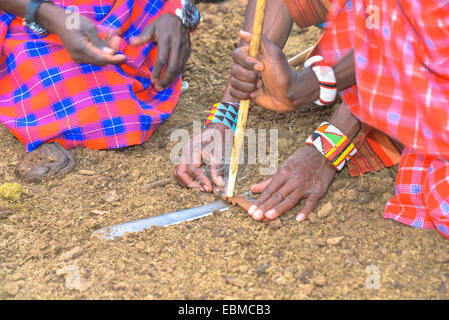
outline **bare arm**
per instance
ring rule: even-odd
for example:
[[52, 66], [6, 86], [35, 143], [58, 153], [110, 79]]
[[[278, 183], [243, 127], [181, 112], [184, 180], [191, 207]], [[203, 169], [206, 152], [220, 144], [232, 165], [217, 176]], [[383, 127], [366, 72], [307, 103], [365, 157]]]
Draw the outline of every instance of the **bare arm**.
[[[43, 3], [39, 8], [36, 14], [36, 21], [41, 25], [47, 30], [52, 33], [56, 33], [57, 30], [55, 20], [56, 17], [64, 17], [66, 12], [62, 9], [50, 3]], [[0, 10], [21, 17], [25, 16], [26, 9], [30, 1], [31, 0], [2, 0], [0, 3]]]

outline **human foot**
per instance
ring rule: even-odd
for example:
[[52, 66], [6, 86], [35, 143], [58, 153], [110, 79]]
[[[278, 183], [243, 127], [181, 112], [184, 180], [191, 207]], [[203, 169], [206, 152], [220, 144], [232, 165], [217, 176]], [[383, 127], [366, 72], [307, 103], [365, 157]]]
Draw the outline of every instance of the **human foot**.
[[56, 143], [51, 143], [49, 144], [44, 144], [40, 146], [35, 150], [27, 154], [17, 166], [15, 171], [18, 177], [29, 182], [40, 182], [40, 181], [65, 174], [71, 171], [75, 165], [74, 159], [70, 152], [65, 149], [60, 145]]

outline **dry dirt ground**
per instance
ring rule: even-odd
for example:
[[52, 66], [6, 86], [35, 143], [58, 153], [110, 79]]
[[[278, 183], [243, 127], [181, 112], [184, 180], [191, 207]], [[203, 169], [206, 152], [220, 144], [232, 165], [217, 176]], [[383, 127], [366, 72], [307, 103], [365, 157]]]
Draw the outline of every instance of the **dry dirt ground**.
[[[219, 100], [226, 81], [231, 61], [230, 56], [237, 44], [237, 33], [242, 21], [245, 1], [232, 0], [225, 3], [200, 5], [204, 18], [202, 29], [193, 36], [193, 54], [184, 78], [190, 83], [190, 90], [182, 97], [174, 114], [146, 144], [121, 151], [97, 151], [78, 149], [73, 152], [77, 162], [76, 170], [64, 177], [40, 184], [27, 184], [17, 180], [13, 172], [14, 167], [24, 154], [24, 148], [4, 127], [0, 128], [0, 183], [20, 183], [23, 191], [19, 200], [4, 192], [0, 207], [12, 208], [12, 214], [0, 217], [0, 299], [337, 299], [408, 299], [449, 299], [449, 244], [434, 230], [418, 230], [382, 219], [384, 205], [393, 193], [395, 169], [387, 170], [355, 179], [349, 178], [346, 172], [339, 174], [325, 197], [308, 221], [299, 224], [294, 219], [299, 206], [283, 216], [280, 224], [268, 225], [252, 221], [247, 214], [234, 208], [224, 213], [166, 228], [153, 228], [146, 232], [110, 241], [90, 240], [90, 234], [100, 227], [169, 212], [214, 201], [213, 196], [183, 189], [173, 182], [163, 187], [153, 188], [148, 184], [161, 179], [172, 179], [173, 166], [169, 158], [171, 147], [176, 143], [169, 140], [169, 130], [206, 116], [210, 105]], [[250, 115], [249, 128], [279, 128], [279, 149], [281, 161], [303, 144], [306, 137], [321, 121], [329, 118], [332, 110], [313, 110], [305, 113], [277, 114], [254, 107]], [[317, 35], [317, 28], [301, 33], [296, 27], [285, 51], [291, 56], [312, 44]], [[239, 182], [238, 189], [245, 192], [251, 184], [261, 180], [257, 166], [251, 166], [244, 181]], [[379, 271], [379, 289], [367, 289], [370, 278], [368, 266]]]

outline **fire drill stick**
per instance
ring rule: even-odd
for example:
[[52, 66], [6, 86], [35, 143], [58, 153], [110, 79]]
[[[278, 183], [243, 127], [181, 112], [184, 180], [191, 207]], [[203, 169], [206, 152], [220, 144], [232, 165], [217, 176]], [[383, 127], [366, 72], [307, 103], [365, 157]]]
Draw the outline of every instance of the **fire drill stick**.
[[[226, 194], [227, 197], [232, 197], [234, 194], [234, 188], [237, 175], [241, 151], [244, 139], [244, 136], [250, 102], [249, 100], [242, 100], [240, 103], [238, 119], [235, 135], [230, 167], [229, 176]], [[255, 17], [249, 51], [251, 57], [257, 58], [259, 52], [264, 18], [266, 5], [266, 0], [258, 0], [256, 6]]]

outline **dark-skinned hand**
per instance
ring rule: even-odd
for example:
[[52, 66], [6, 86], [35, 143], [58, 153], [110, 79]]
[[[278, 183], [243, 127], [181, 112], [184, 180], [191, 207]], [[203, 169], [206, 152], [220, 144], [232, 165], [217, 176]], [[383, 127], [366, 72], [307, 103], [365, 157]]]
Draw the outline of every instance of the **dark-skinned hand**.
[[305, 205], [296, 216], [296, 220], [301, 221], [305, 220], [310, 213], [316, 206], [319, 201], [326, 193], [335, 175], [336, 170], [332, 164], [320, 153], [312, 146], [307, 145], [297, 150], [292, 156], [291, 155], [279, 169], [275, 175], [250, 188], [253, 193], [262, 193], [250, 208], [248, 212], [254, 220], [264, 220], [262, 219], [274, 220], [287, 211], [296, 206], [301, 199], [306, 198]]
[[[249, 56], [249, 46], [239, 47], [233, 54], [234, 64], [231, 70], [231, 85], [230, 94], [235, 98], [241, 100], [252, 100], [260, 106], [273, 110], [281, 112], [285, 112], [295, 110], [291, 100], [289, 98], [289, 90], [291, 79], [291, 71], [286, 58], [281, 49], [262, 35], [260, 54], [258, 60]], [[251, 39], [251, 34], [244, 31], [240, 31], [240, 38], [248, 43]]]
[[184, 27], [180, 19], [174, 15], [168, 14], [163, 14], [152, 23], [146, 27], [142, 33], [138, 36], [130, 39], [130, 45], [137, 46], [153, 41], [158, 44], [157, 57], [152, 74], [152, 82], [155, 89], [160, 91], [164, 89], [177, 79], [177, 78], [183, 71], [186, 63], [191, 53], [190, 35], [190, 31]]
[[127, 58], [122, 54], [116, 54], [115, 44], [119, 42], [119, 38], [115, 33], [111, 31], [106, 39], [102, 40], [99, 36], [97, 26], [88, 18], [82, 15], [79, 16], [79, 28], [68, 28], [66, 24], [67, 16], [65, 12], [62, 9], [60, 17], [55, 17], [55, 23], [52, 27], [61, 40], [65, 49], [66, 49], [74, 61], [79, 64], [83, 63], [100, 66], [104, 66], [110, 64], [118, 64], [124, 62]]
[[[194, 137], [183, 147], [182, 151], [181, 162], [176, 166], [173, 174], [175, 179], [183, 186], [187, 188], [196, 188], [206, 192], [213, 192], [213, 187], [212, 182], [217, 186], [222, 187], [224, 183], [223, 181], [225, 152], [227, 150], [231, 150], [233, 135], [232, 130], [221, 124], [210, 124], [202, 133]], [[206, 164], [210, 164], [212, 183], [208, 178], [202, 168]], [[226, 130], [228, 133], [226, 136]]]

